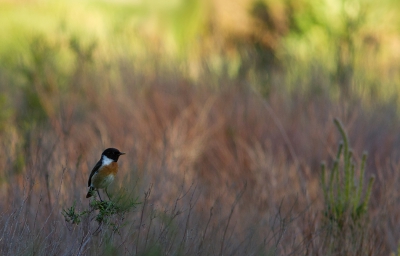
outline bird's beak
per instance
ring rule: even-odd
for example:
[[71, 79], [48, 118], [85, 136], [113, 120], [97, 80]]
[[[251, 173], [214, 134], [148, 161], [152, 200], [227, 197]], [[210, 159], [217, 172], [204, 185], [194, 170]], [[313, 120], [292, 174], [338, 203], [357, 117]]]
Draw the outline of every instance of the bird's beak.
[[120, 152], [119, 155], [125, 155], [127, 153]]

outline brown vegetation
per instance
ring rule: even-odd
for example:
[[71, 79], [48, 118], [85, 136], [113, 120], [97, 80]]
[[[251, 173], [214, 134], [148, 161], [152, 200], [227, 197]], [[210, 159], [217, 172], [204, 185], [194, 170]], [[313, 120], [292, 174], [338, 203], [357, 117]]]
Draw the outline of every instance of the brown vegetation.
[[[212, 89], [206, 84], [196, 84], [172, 75], [165, 75], [154, 80], [126, 75], [131, 80], [106, 88], [89, 81], [83, 92], [68, 91], [64, 93], [44, 94], [37, 90], [39, 101], [51, 100], [55, 113], [47, 115], [48, 120], [23, 130], [22, 123], [19, 130], [11, 127], [3, 131], [1, 153], [2, 189], [0, 248], [3, 255], [39, 254], [44, 255], [144, 255], [175, 254], [186, 255], [234, 254], [287, 255], [366, 254], [379, 255], [396, 250], [399, 233], [396, 227], [399, 217], [396, 204], [398, 196], [398, 139], [397, 128], [400, 122], [393, 111], [386, 111], [391, 105], [372, 107], [360, 101], [346, 102], [334, 101], [322, 94], [304, 97], [300, 95], [272, 91], [267, 99], [239, 84]], [[324, 214], [324, 200], [320, 183], [320, 162], [325, 159], [331, 167], [340, 137], [333, 124], [333, 117], [341, 119], [348, 130], [356, 161], [360, 162], [361, 153], [365, 148], [369, 153], [366, 176], [377, 175], [367, 216], [361, 227], [352, 228], [336, 233], [328, 228]], [[120, 162], [120, 169], [114, 187], [115, 194], [123, 188], [141, 204], [128, 213], [113, 216], [113, 226], [101, 225], [94, 221], [95, 211], [86, 216], [79, 225], [66, 223], [61, 212], [75, 203], [78, 210], [89, 209], [89, 200], [84, 198], [88, 174], [104, 148], [114, 146], [128, 153]], [[363, 238], [353, 242], [355, 228]], [[338, 249], [335, 240], [343, 242]]]
[[[382, 14], [399, 9], [397, 3], [362, 3], [342, 1], [333, 4], [329, 1], [316, 5], [311, 1], [244, 1], [239, 4], [229, 1], [216, 1], [214, 7], [208, 7], [208, 1], [183, 1], [153, 12], [145, 0], [142, 4], [109, 3], [83, 4], [40, 5], [34, 1], [24, 14], [31, 15], [22, 22], [18, 6], [10, 5], [4, 9], [5, 31], [13, 31], [9, 41], [0, 43], [0, 255], [381, 255], [396, 254], [400, 238], [398, 200], [400, 156], [399, 115], [398, 34], [394, 28], [398, 17]], [[104, 202], [85, 198], [89, 174], [104, 148], [115, 147], [127, 153], [119, 162], [120, 169], [112, 188], [112, 200]], [[47, 17], [33, 26], [31, 20], [42, 18], [42, 7]], [[347, 138], [352, 151], [339, 143]], [[82, 20], [75, 17], [78, 8], [82, 8]]]

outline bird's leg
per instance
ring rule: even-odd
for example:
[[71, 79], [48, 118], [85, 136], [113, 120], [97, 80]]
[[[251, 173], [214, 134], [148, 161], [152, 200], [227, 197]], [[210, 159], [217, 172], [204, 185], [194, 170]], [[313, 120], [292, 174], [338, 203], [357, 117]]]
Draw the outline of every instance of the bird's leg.
[[104, 190], [105, 190], [107, 196], [108, 196], [110, 202], [111, 200], [107, 190], [107, 186]]
[[101, 202], [103, 202], [103, 200], [102, 200], [98, 189], [96, 190]]

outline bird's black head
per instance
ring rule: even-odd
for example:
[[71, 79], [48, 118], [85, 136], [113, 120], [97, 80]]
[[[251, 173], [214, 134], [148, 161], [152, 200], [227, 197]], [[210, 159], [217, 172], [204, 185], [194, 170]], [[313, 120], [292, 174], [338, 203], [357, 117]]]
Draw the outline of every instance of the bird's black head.
[[110, 159], [111, 159], [116, 162], [118, 161], [119, 157], [120, 156], [126, 154], [121, 152], [117, 149], [113, 148], [109, 148], [105, 150], [104, 150], [102, 154], [103, 155]]

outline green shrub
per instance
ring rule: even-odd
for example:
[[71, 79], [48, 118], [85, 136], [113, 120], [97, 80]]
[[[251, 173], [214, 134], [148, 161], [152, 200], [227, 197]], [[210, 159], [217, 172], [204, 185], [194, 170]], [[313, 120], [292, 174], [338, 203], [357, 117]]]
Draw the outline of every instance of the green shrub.
[[[338, 129], [341, 135], [343, 140], [339, 145], [338, 151], [328, 178], [325, 163], [322, 163], [322, 170], [321, 181], [324, 198], [324, 219], [327, 226], [328, 233], [328, 245], [327, 249], [337, 253], [344, 253], [343, 249], [348, 253], [359, 253], [364, 250], [360, 245], [365, 244], [363, 240], [365, 236], [359, 236], [368, 230], [368, 205], [370, 198], [374, 177], [371, 177], [367, 185], [364, 183], [365, 169], [367, 154], [363, 154], [360, 167], [357, 173], [356, 166], [353, 156], [353, 152], [350, 148], [348, 137], [340, 121], [335, 118], [334, 122]], [[346, 246], [351, 245], [348, 249], [344, 248], [343, 238], [347, 240]], [[347, 251], [353, 249], [357, 251]]]
[[104, 224], [108, 225], [113, 231], [118, 231], [119, 227], [113, 219], [114, 218], [123, 220], [126, 213], [133, 211], [138, 203], [137, 199], [133, 199], [126, 193], [118, 193], [112, 200], [106, 201], [101, 201], [97, 200], [96, 195], [93, 196], [94, 199], [90, 202], [90, 210], [85, 210], [80, 212], [76, 210], [76, 202], [74, 202], [72, 206], [66, 209], [63, 209], [62, 213], [64, 217], [66, 222], [73, 224], [79, 225], [81, 222], [83, 217], [90, 215], [95, 212], [95, 218], [94, 218], [99, 225]]

